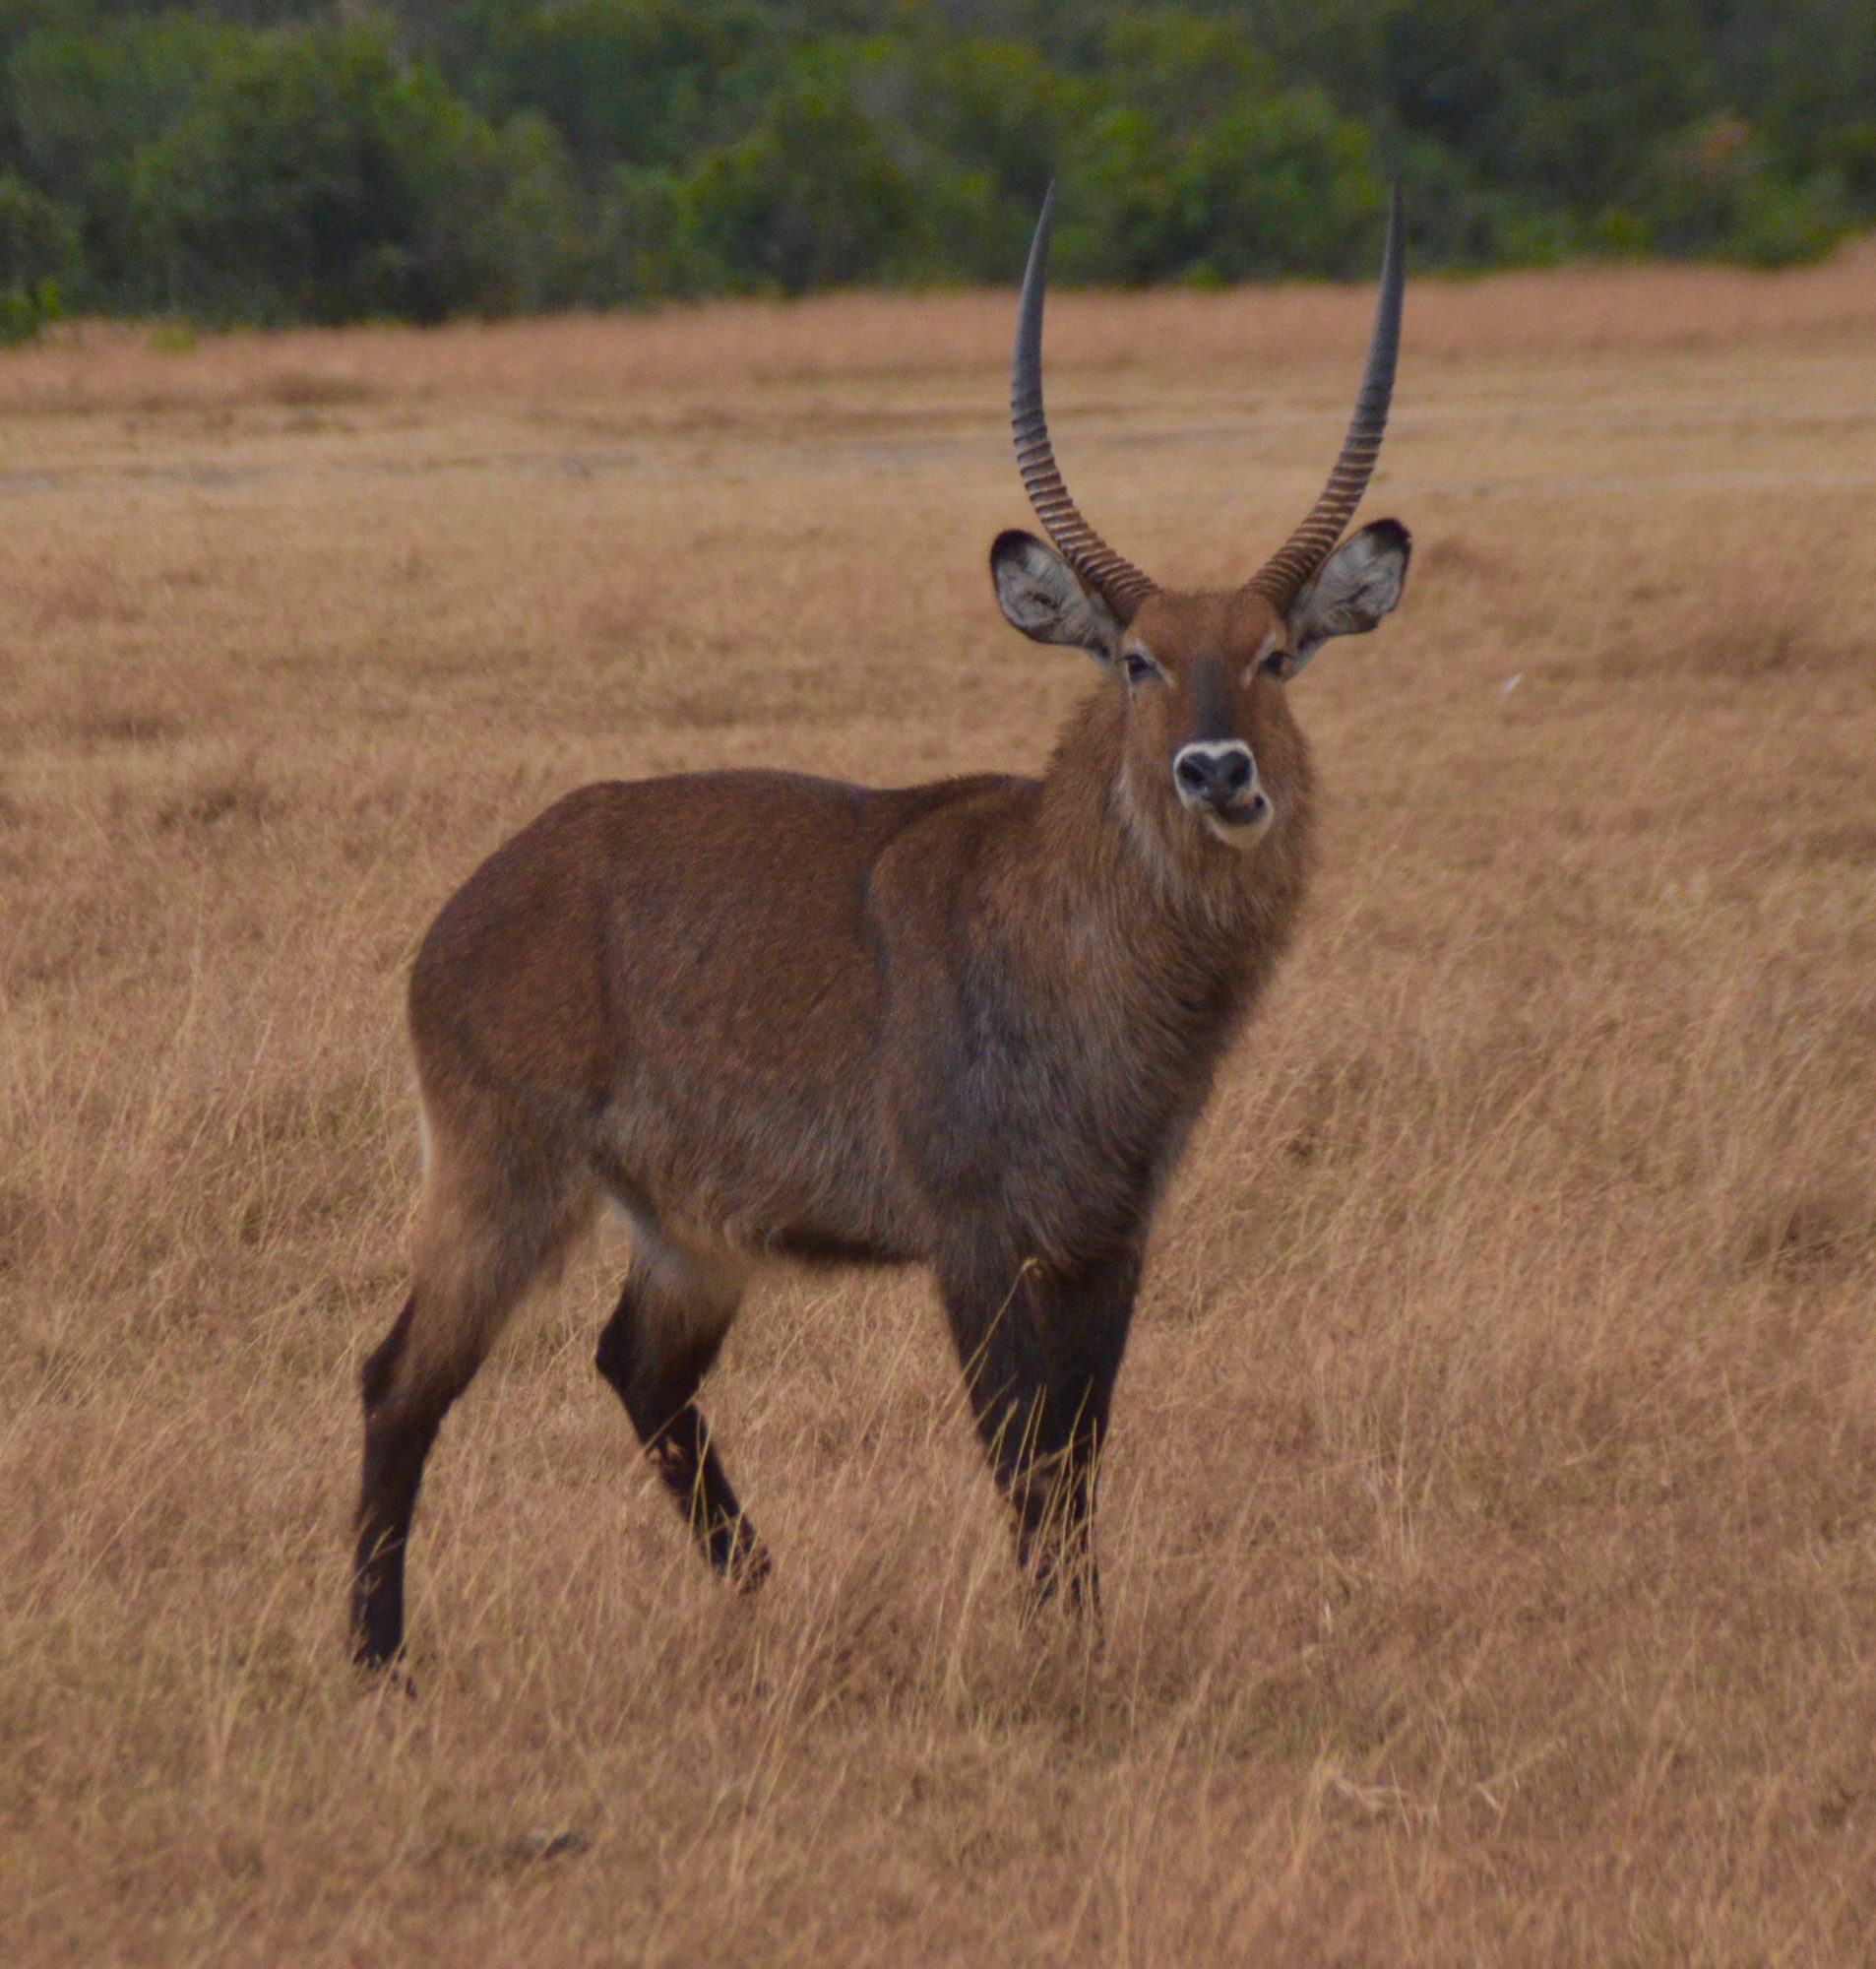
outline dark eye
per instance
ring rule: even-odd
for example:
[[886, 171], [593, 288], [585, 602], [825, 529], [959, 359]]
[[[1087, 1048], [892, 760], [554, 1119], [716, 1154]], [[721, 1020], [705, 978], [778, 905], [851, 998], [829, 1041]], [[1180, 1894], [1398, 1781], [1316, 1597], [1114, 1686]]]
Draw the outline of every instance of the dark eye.
[[1287, 651], [1282, 649], [1273, 651], [1263, 659], [1260, 667], [1264, 672], [1282, 678], [1287, 677], [1291, 672], [1293, 662], [1291, 654]]
[[1130, 683], [1137, 684], [1161, 674], [1157, 664], [1140, 652], [1128, 652], [1124, 660], [1127, 677]]

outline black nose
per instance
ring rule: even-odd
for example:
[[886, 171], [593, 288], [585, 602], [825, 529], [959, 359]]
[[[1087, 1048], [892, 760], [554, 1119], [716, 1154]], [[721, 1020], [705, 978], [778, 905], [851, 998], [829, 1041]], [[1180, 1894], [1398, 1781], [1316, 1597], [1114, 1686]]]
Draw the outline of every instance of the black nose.
[[1189, 797], [1216, 806], [1231, 805], [1251, 784], [1254, 768], [1249, 750], [1240, 744], [1215, 750], [1194, 745], [1181, 750], [1174, 763], [1175, 779]]

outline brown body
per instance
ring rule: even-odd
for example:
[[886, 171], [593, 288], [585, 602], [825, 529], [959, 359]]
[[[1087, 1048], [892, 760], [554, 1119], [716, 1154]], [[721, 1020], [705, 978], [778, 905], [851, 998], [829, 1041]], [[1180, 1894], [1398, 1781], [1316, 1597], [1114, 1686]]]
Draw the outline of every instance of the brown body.
[[1281, 751], [1285, 822], [1255, 856], [1222, 854], [1162, 796], [1125, 791], [1119, 693], [1105, 690], [1080, 715], [1043, 782], [979, 777], [888, 792], [759, 771], [590, 787], [567, 796], [484, 864], [450, 903], [424, 941], [411, 982], [411, 1024], [438, 1184], [447, 1184], [456, 1143], [472, 1139], [471, 1166], [551, 1163], [575, 1218], [607, 1193], [640, 1225], [721, 1255], [842, 1255], [938, 1263], [971, 1219], [989, 1210], [1025, 1255], [1072, 1255], [1147, 1205], [1152, 1171], [1202, 1100], [1214, 1060], [1288, 940], [1308, 857], [1309, 791], [1304, 746], [1273, 680], [1263, 760]]
[[441, 1420], [523, 1295], [608, 1200], [631, 1220], [636, 1256], [597, 1358], [717, 1567], [752, 1584], [768, 1564], [693, 1404], [753, 1268], [769, 1257], [926, 1264], [934, 1273], [996, 1474], [1016, 1511], [1021, 1557], [1039, 1583], [1091, 1594], [1094, 1473], [1157, 1196], [1205, 1101], [1217, 1064], [1290, 941], [1312, 855], [1312, 778], [1284, 681], [1327, 635], [1365, 630], [1399, 599], [1407, 536], [1385, 521], [1348, 541], [1300, 592], [1180, 596], [1100, 581], [1024, 534], [1000, 537], [991, 563], [1006, 615], [1032, 637], [1087, 648], [1109, 676], [1067, 725], [1041, 781], [982, 776], [884, 792], [777, 773], [711, 774], [579, 790], [483, 862], [444, 909], [421, 945], [409, 990], [427, 1151], [410, 1302], [365, 1370], [366, 1443], [353, 1620], [361, 1659], [387, 1661], [401, 1646], [403, 1554], [424, 1460]]

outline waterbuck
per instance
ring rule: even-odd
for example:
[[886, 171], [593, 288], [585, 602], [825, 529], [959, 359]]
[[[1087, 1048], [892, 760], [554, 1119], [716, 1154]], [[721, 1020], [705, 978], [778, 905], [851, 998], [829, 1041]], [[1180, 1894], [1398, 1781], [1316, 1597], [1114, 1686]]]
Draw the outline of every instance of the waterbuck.
[[1071, 501], [1053, 458], [1041, 394], [1041, 332], [1051, 205], [1044, 203], [1021, 295], [1011, 407], [1021, 476], [1054, 549], [1021, 531], [999, 535], [989, 564], [1004, 616], [1028, 637], [1092, 655], [1103, 679], [1065, 726], [1042, 779], [982, 775], [885, 792], [771, 771], [708, 773], [576, 790], [496, 851], [449, 901], [421, 943], [408, 988], [426, 1149], [409, 1301], [363, 1368], [364, 1445], [352, 1614], [357, 1658], [384, 1665], [402, 1648], [405, 1552], [423, 1468], [441, 1422], [530, 1286], [609, 1199], [630, 1221], [635, 1256], [595, 1357], [713, 1568], [747, 1587], [769, 1566], [694, 1400], [755, 1268], [769, 1258], [930, 1266], [1032, 1588], [1093, 1602], [1094, 1477], [1156, 1201], [1206, 1100], [1217, 1066], [1289, 943], [1312, 858], [1312, 778], [1285, 687], [1328, 637], [1368, 632], [1401, 599], [1410, 540], [1392, 519], [1341, 539], [1374, 469], [1389, 407], [1401, 322], [1404, 248], [1395, 199], [1366, 371], [1341, 457], [1312, 512], [1248, 584], [1224, 594], [1164, 591], [1101, 540]]

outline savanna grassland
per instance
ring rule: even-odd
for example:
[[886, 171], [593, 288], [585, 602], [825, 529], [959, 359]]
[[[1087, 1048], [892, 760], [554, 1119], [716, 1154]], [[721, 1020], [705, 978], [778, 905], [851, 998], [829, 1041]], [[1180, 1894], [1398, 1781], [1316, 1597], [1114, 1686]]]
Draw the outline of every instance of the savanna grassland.
[[[711, 1584], [590, 1360], [623, 1256], [611, 1232], [530, 1308], [444, 1429], [414, 1543], [413, 1701], [353, 1680], [343, 1628], [359, 1364], [396, 1311], [416, 1156], [401, 982], [429, 916], [479, 857], [555, 794], [589, 778], [762, 762], [892, 783], [980, 767], [1034, 770], [1093, 670], [1001, 625], [982, 564], [993, 532], [1026, 519], [1002, 418], [1010, 297], [858, 298], [623, 320], [231, 340], [182, 349], [100, 329], [0, 365], [0, 1960], [180, 1963], [1849, 1963], [1876, 1949], [1876, 257], [1790, 276], [1589, 272], [1417, 286], [1374, 515], [1399, 511], [1419, 541], [1406, 606], [1377, 637], [1331, 647], [1294, 688], [1325, 788], [1324, 868], [1295, 958], [1220, 1088], [1163, 1215], [1120, 1395], [1104, 1496], [1105, 1652], [1049, 1619], [1029, 1631], [929, 1289], [918, 1275], [778, 1274], [746, 1305], [706, 1404], [779, 1567], [753, 1602]], [[1367, 333], [1366, 293], [1307, 289], [1056, 302], [1050, 408], [1070, 483], [1115, 543], [1170, 582], [1241, 578], [1300, 514], [1333, 458]]]

